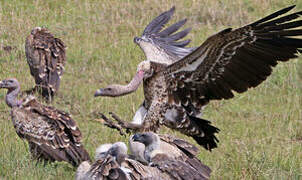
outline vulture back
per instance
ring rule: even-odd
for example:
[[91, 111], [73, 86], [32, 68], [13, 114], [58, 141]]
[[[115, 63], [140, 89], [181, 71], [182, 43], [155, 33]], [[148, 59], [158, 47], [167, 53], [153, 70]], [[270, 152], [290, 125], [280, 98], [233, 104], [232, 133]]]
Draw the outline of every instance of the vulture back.
[[50, 106], [46, 106], [39, 103], [31, 96], [24, 100], [22, 105], [18, 107], [13, 107], [11, 113], [13, 123], [19, 137], [28, 141], [31, 153], [34, 159], [50, 161], [65, 161], [72, 164], [74, 166], [78, 166], [83, 161], [91, 159], [81, 143], [82, 135], [75, 122], [68, 113], [58, 110]]
[[37, 27], [32, 30], [30, 35], [26, 39], [25, 46], [25, 50], [28, 64], [30, 68], [31, 75], [35, 78], [36, 88], [40, 88], [43, 97], [48, 98], [53, 97], [58, 90], [60, 85], [60, 80], [63, 73], [66, 60], [66, 47], [63, 42], [63, 41], [58, 38], [56, 38], [45, 28]]

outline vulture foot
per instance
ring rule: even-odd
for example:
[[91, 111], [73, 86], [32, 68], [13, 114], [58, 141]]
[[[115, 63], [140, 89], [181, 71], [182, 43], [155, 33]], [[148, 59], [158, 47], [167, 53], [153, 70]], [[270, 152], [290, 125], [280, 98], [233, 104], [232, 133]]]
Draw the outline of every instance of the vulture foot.
[[121, 119], [119, 116], [112, 112], [109, 112], [109, 113], [113, 119], [115, 119], [122, 128], [126, 129], [126, 133], [130, 134], [132, 130], [133, 131], [139, 131], [137, 130], [141, 129], [142, 126], [140, 125], [135, 124], [127, 122]]
[[104, 115], [103, 113], [100, 113], [102, 120], [95, 120], [99, 122], [100, 122], [106, 126], [110, 128], [115, 129], [119, 131], [120, 135], [124, 136], [126, 135], [123, 130], [123, 129], [119, 124], [115, 123]]

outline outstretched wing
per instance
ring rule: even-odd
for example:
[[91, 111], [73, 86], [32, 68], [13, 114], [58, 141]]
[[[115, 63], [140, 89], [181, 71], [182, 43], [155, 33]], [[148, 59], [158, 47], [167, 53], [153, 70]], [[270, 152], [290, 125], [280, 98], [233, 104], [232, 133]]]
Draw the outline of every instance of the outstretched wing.
[[34, 99], [32, 99], [25, 103], [24, 103], [22, 107], [13, 109], [12, 113], [14, 125], [19, 136], [25, 139], [30, 143], [36, 144], [43, 154], [47, 155], [48, 159], [60, 161], [66, 161], [76, 166], [82, 161], [90, 159], [88, 154], [84, 148], [81, 143], [82, 135], [75, 122], [67, 113], [57, 110], [54, 108], [49, 106], [45, 106], [39, 103]]
[[143, 32], [142, 37], [146, 38], [151, 39], [152, 42], [155, 43], [165, 50], [168, 54], [181, 58], [193, 51], [194, 48], [190, 48], [186, 47], [190, 42], [191, 40], [189, 39], [181, 41], [178, 40], [180, 40], [187, 36], [188, 33], [190, 32], [191, 28], [188, 28], [182, 31], [177, 32], [186, 22], [188, 20], [184, 19], [170, 26], [163, 30], [164, 26], [166, 25], [173, 15], [175, 11], [175, 7], [172, 7], [171, 9], [165, 12], [164, 12], [154, 19], [147, 25]]
[[199, 110], [211, 100], [228, 99], [234, 96], [233, 91], [240, 93], [245, 92], [248, 88], [255, 87], [265, 80], [272, 73], [272, 67], [276, 66], [279, 61], [286, 61], [292, 58], [296, 58], [302, 47], [302, 39], [297, 36], [302, 35], [302, 29], [295, 29], [302, 26], [302, 20], [292, 21], [300, 16], [302, 11], [278, 18], [277, 17], [293, 9], [296, 6], [292, 6], [283, 9], [253, 23], [235, 30], [228, 28], [210, 37], [199, 47], [193, 52], [179, 61], [171, 65], [163, 72], [169, 88], [169, 102], [184, 106], [193, 105], [195, 109]]
[[36, 85], [40, 86], [45, 89], [45, 88], [49, 88], [53, 94], [59, 89], [60, 79], [63, 73], [66, 60], [65, 51], [66, 47], [63, 42], [63, 41], [58, 38], [55, 38], [48, 30], [44, 28], [37, 27], [32, 30], [30, 35], [26, 38], [25, 49], [28, 64], [29, 64], [31, 74], [35, 79]]

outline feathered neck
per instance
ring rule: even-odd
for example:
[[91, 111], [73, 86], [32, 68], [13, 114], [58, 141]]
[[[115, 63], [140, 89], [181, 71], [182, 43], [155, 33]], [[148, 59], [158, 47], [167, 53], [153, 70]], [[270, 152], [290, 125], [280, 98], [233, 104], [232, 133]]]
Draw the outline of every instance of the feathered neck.
[[6, 95], [6, 102], [8, 106], [12, 108], [15, 107], [20, 106], [22, 103], [22, 101], [18, 100], [17, 99], [18, 94], [20, 90], [20, 86], [19, 86], [15, 88], [12, 88], [8, 89], [8, 91]]
[[144, 155], [146, 160], [149, 162], [151, 162], [152, 155], [154, 151], [160, 150], [160, 140], [159, 136], [156, 135], [155, 138], [156, 138], [152, 143], [147, 146], [146, 146]]

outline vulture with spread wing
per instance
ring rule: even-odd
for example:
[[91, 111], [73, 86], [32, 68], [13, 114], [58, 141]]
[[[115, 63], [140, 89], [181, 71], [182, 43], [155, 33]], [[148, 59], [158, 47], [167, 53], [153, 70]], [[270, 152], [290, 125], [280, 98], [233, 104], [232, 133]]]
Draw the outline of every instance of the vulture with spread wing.
[[102, 145], [97, 149], [95, 162], [91, 164], [87, 161], [82, 162], [78, 168], [76, 174], [76, 180], [101, 180], [105, 179], [112, 180], [133, 180], [150, 179], [154, 180], [167, 179], [167, 180], [171, 179], [166, 173], [162, 173], [158, 168], [154, 167], [146, 166], [135, 160], [128, 157], [127, 152], [127, 147], [125, 143], [121, 142], [118, 142], [113, 144], [108, 144]]
[[19, 137], [28, 141], [31, 154], [34, 159], [48, 161], [65, 161], [72, 164], [74, 166], [78, 166], [83, 161], [90, 160], [89, 155], [81, 143], [82, 135], [76, 123], [68, 113], [58, 110], [53, 107], [40, 104], [32, 95], [22, 100], [18, 100], [17, 97], [20, 90], [20, 85], [16, 79], [11, 78], [0, 81], [0, 88], [4, 88], [8, 89], [6, 97], [6, 103], [11, 109], [12, 122]]
[[143, 81], [145, 100], [137, 112], [133, 122], [129, 123], [119, 120], [122, 127], [136, 131], [157, 131], [162, 124], [194, 138], [200, 145], [209, 150], [217, 147], [218, 140], [215, 135], [219, 130], [211, 125], [209, 121], [200, 118], [203, 107], [212, 100], [230, 99], [234, 96], [234, 92], [242, 93], [253, 87], [257, 86], [262, 82], [272, 73], [272, 69], [280, 61], [284, 62], [297, 57], [302, 47], [302, 20], [295, 20], [302, 15], [302, 11], [284, 15], [296, 6], [290, 6], [252, 23], [237, 29], [228, 28], [213, 35], [197, 48], [184, 48], [190, 41], [176, 41], [186, 36], [187, 30], [175, 33], [184, 22], [177, 23], [163, 30], [163, 26], [167, 23], [174, 11], [174, 7], [156, 18], [146, 27], [142, 36], [134, 40], [144, 52], [147, 59], [139, 64], [137, 72], [130, 84], [124, 86], [120, 85], [111, 85], [96, 91], [95, 96], [119, 96], [135, 91], [139, 85]]
[[58, 90], [60, 85], [60, 80], [63, 73], [66, 60], [65, 51], [66, 51], [66, 47], [63, 42], [63, 41], [58, 38], [55, 38], [46, 28], [36, 27], [31, 31], [31, 33], [26, 39], [25, 46], [25, 50], [28, 64], [30, 68], [30, 74], [34, 77], [36, 85], [35, 89], [42, 93], [42, 96], [49, 100], [53, 97]]

